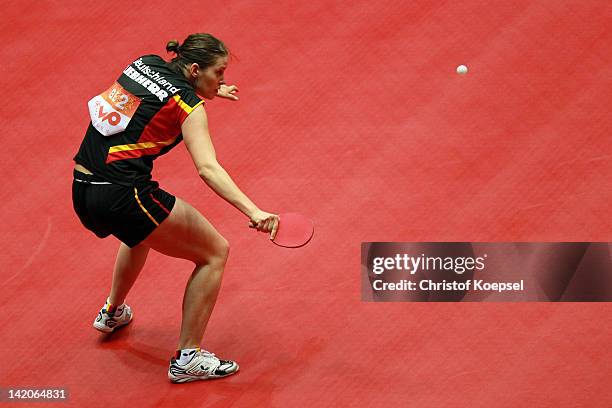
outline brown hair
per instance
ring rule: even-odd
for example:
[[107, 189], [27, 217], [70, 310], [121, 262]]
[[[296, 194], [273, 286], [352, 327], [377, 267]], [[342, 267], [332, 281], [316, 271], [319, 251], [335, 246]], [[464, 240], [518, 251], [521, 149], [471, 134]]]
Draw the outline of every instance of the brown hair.
[[172, 52], [177, 55], [169, 62], [173, 69], [180, 71], [189, 64], [196, 63], [203, 69], [208, 67], [214, 65], [218, 57], [228, 56], [229, 52], [224, 43], [210, 34], [204, 33], [196, 33], [188, 36], [181, 45], [177, 40], [172, 40], [167, 43], [166, 48], [167, 52]]

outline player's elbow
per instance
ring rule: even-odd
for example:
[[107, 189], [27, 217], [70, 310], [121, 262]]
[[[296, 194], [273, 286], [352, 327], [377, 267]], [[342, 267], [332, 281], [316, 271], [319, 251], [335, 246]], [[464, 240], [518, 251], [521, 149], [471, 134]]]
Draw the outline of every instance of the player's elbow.
[[215, 162], [210, 162], [200, 165], [197, 167], [198, 173], [202, 179], [206, 180], [205, 181], [209, 180], [215, 176], [218, 172], [221, 166], [218, 162], [214, 161]]

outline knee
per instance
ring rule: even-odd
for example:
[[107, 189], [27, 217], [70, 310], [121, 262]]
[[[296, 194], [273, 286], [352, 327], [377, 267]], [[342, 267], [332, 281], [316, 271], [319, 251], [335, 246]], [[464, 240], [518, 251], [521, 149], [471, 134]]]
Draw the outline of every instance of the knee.
[[212, 246], [208, 246], [204, 252], [207, 254], [201, 261], [200, 263], [208, 264], [212, 264], [223, 267], [228, 259], [229, 253], [229, 243], [224, 237], [220, 236], [215, 241]]
[[224, 237], [220, 237], [219, 242], [217, 246], [216, 257], [225, 264], [229, 256], [229, 252], [230, 248], [229, 242]]

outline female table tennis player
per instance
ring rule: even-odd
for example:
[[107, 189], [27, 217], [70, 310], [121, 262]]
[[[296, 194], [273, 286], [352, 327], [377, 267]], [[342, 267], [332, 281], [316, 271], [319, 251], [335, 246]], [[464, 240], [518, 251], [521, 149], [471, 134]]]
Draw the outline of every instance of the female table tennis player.
[[164, 191], [150, 178], [154, 159], [166, 153], [183, 140], [203, 181], [218, 194], [248, 217], [250, 225], [274, 238], [278, 227], [278, 217], [274, 214], [260, 210], [237, 186], [217, 160], [209, 132], [203, 98], [212, 99], [216, 96], [237, 100], [237, 87], [224, 84], [224, 73], [228, 65], [228, 50], [221, 41], [209, 34], [191, 34], [181, 44], [171, 40], [165, 49], [177, 55], [168, 63], [157, 55], [145, 55], [132, 62], [109, 88], [89, 102], [91, 121], [79, 150], [74, 159], [73, 204], [76, 212], [84, 226], [101, 238], [112, 234], [121, 241], [114, 269], [110, 294], [94, 322], [94, 328], [104, 332], [111, 332], [131, 322], [132, 310], [123, 302], [143, 267], [150, 247], [166, 255], [193, 261], [195, 266], [184, 293], [182, 322], [176, 355], [170, 361], [168, 378], [176, 383], [228, 376], [238, 371], [238, 364], [230, 360], [223, 360], [199, 347], [217, 297], [229, 249], [228, 243], [200, 212], [184, 201]]

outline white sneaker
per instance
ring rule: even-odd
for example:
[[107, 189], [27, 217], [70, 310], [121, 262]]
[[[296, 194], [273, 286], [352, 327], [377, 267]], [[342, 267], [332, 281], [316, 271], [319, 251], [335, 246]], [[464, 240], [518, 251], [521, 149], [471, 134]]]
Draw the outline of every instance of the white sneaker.
[[240, 369], [236, 362], [229, 360], [221, 360], [212, 353], [205, 350], [197, 350], [191, 360], [186, 365], [179, 365], [174, 357], [171, 359], [168, 371], [168, 377], [171, 382], [176, 383], [180, 383], [225, 377], [234, 374]]
[[130, 323], [133, 317], [131, 309], [128, 305], [124, 304], [115, 309], [114, 313], [110, 313], [103, 307], [99, 312], [92, 326], [101, 332], [110, 333], [121, 327]]

